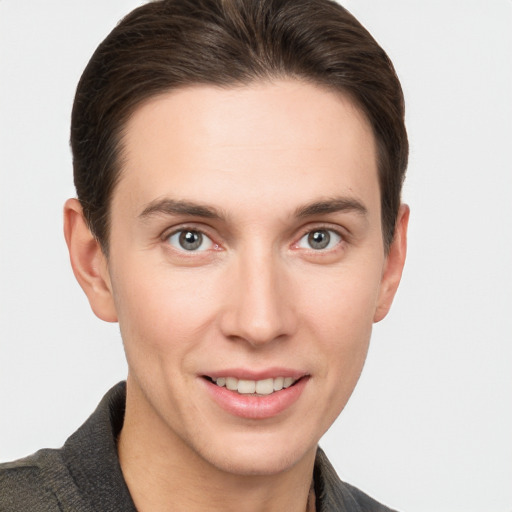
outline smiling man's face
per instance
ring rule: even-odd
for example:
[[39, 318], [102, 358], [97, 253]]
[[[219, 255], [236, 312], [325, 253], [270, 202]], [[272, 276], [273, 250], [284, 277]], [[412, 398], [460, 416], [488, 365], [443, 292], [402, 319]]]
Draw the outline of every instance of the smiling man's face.
[[88, 294], [97, 315], [105, 319], [119, 321], [129, 366], [127, 409], [127, 422], [136, 420], [138, 436], [164, 453], [169, 449], [225, 471], [240, 474], [271, 474], [286, 470], [300, 461], [313, 458], [318, 441], [345, 406], [358, 380], [367, 352], [373, 322], [385, 316], [398, 284], [405, 254], [406, 209], [400, 211], [397, 236], [387, 256], [383, 246], [375, 140], [367, 120], [347, 98], [312, 85], [292, 80], [223, 89], [206, 86], [188, 87], [153, 98], [137, 109], [125, 128], [123, 172], [112, 197], [110, 251], [104, 277], [111, 301]]

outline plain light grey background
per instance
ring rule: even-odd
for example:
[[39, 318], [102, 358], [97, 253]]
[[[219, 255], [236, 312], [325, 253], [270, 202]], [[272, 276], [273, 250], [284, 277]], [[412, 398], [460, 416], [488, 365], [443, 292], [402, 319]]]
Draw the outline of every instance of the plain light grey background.
[[[508, 0], [349, 0], [343, 3], [367, 26], [393, 59], [406, 94], [411, 156], [404, 198], [411, 206], [409, 254], [401, 289], [389, 317], [376, 327], [367, 364], [352, 400], [322, 442], [341, 477], [397, 509], [413, 512], [512, 512], [512, 58], [512, 2]], [[118, 328], [95, 319], [70, 269], [61, 228], [62, 204], [73, 193], [68, 127], [74, 89], [81, 72], [96, 46], [124, 14], [142, 2], [132, 0], [44, 1], [0, 0], [0, 461], [17, 458], [47, 446], [60, 446], [92, 411], [105, 391], [127, 373]]]

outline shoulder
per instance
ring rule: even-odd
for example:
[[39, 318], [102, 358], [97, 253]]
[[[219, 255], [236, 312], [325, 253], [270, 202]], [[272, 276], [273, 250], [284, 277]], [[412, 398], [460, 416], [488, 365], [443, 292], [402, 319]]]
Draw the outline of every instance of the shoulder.
[[53, 490], [46, 471], [47, 464], [58, 464], [58, 453], [53, 450], [42, 450], [33, 455], [16, 461], [0, 464], [0, 512], [19, 512], [23, 511], [40, 512], [61, 511], [58, 500]]
[[135, 511], [135, 507], [123, 478], [116, 450], [116, 438], [121, 427], [124, 415], [125, 387], [123, 382], [113, 388], [104, 398], [96, 410], [76, 432], [68, 438], [61, 449], [43, 449], [28, 457], [11, 462], [0, 464], [0, 512], [102, 512]]
[[322, 450], [318, 448], [315, 464], [314, 476], [315, 490], [317, 501], [317, 512], [336, 512], [342, 510], [346, 512], [394, 512], [393, 510], [383, 505], [355, 487], [340, 480], [335, 470]]
[[342, 482], [346, 493], [357, 506], [358, 508], [353, 509], [363, 512], [395, 512], [395, 511], [382, 504], [378, 502], [374, 499], [357, 488], [349, 484]]

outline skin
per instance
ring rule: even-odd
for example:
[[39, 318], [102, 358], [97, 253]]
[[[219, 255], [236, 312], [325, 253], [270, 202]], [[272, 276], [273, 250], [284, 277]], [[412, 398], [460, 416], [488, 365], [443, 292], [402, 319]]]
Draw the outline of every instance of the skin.
[[[171, 502], [176, 510], [240, 511], [305, 510], [317, 443], [347, 403], [363, 368], [373, 324], [387, 314], [400, 280], [405, 259], [408, 207], [401, 206], [394, 241], [387, 254], [383, 246], [375, 141], [367, 120], [348, 98], [309, 84], [291, 80], [224, 89], [207, 86], [186, 87], [151, 99], [137, 109], [125, 128], [123, 173], [112, 198], [108, 261], [86, 226], [78, 201], [72, 198], [65, 205], [65, 231], [73, 269], [97, 317], [120, 325], [129, 368], [126, 418], [119, 442], [120, 464], [138, 510], [165, 511]], [[262, 419], [243, 418], [225, 411], [209, 394], [204, 376], [228, 369], [263, 370], [286, 367], [306, 376], [301, 396], [278, 415]], [[197, 250], [184, 250], [178, 239], [183, 230], [204, 233], [204, 242]], [[332, 238], [326, 249], [312, 248], [309, 234], [319, 230]]]

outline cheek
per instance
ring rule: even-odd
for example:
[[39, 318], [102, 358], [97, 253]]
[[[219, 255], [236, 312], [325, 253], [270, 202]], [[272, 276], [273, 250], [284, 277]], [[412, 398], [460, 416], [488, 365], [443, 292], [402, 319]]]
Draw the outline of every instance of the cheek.
[[113, 280], [115, 302], [124, 343], [127, 350], [144, 351], [146, 359], [150, 351], [159, 356], [172, 352], [190, 349], [200, 338], [201, 332], [205, 331], [215, 317], [214, 283], [197, 272], [187, 272], [173, 271], [167, 267], [156, 264], [145, 269], [138, 265], [138, 272], [128, 274], [126, 267], [118, 268], [118, 273]]
[[344, 331], [350, 331], [367, 330], [367, 325], [371, 328], [379, 294], [381, 273], [379, 268], [373, 264], [373, 268], [347, 267], [328, 272], [309, 273], [299, 282], [294, 295], [301, 298], [303, 305], [301, 309], [314, 321], [319, 323], [318, 328], [330, 328], [337, 330], [342, 326]]
[[355, 274], [332, 278], [321, 293], [317, 286], [309, 289], [309, 307], [304, 307], [305, 316], [303, 321], [308, 325], [307, 341], [312, 339], [316, 341], [309, 349], [311, 359], [317, 361], [316, 376], [321, 387], [324, 400], [316, 400], [312, 416], [322, 418], [322, 428], [326, 431], [345, 407], [358, 381], [365, 362], [371, 336], [377, 292], [374, 279], [365, 285]]
[[300, 308], [302, 320], [307, 328], [309, 337], [316, 340], [316, 348], [323, 356], [321, 373], [331, 379], [339, 379], [349, 388], [355, 384], [363, 366], [367, 352], [373, 324], [373, 320], [379, 291], [380, 273], [378, 267], [371, 271], [367, 268], [352, 267], [327, 274], [311, 274], [300, 282], [295, 297], [300, 298], [301, 304]]

